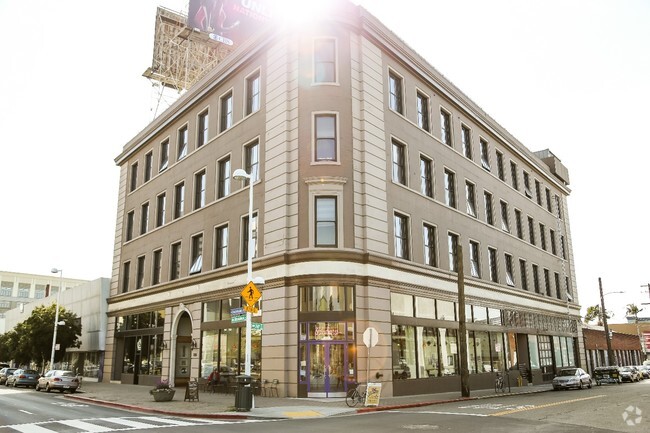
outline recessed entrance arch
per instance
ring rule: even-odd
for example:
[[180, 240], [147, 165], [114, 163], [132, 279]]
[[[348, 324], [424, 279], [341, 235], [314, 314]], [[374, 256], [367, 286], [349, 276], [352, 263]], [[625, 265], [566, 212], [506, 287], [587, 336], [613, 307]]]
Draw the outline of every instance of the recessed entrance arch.
[[185, 309], [179, 313], [173, 325], [175, 332], [172, 332], [172, 339], [170, 371], [170, 379], [177, 387], [186, 385], [190, 379], [192, 367], [192, 320], [188, 311]]

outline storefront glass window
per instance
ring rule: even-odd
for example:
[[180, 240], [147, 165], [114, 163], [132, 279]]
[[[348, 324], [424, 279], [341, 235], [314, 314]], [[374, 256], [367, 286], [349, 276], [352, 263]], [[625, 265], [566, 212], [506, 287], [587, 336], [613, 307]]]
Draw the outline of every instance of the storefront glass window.
[[201, 352], [202, 356], [201, 367], [201, 377], [207, 378], [213, 370], [213, 369], [218, 367], [219, 360], [218, 331], [214, 330], [202, 332], [202, 345]]
[[474, 323], [485, 324], [489, 323], [488, 322], [487, 310], [485, 307], [477, 306], [476, 305], [473, 307]]
[[507, 360], [507, 368], [509, 369], [518, 368], [518, 361], [516, 341], [516, 334], [511, 332], [506, 334]]
[[426, 318], [435, 319], [435, 300], [431, 298], [425, 298], [416, 296], [415, 301], [416, 299], [416, 317], [421, 318]]
[[476, 347], [477, 359], [477, 367], [479, 372], [489, 372], [493, 371], [491, 359], [490, 348], [490, 341], [488, 336], [488, 332], [480, 331], [476, 331], [475, 334]]
[[505, 369], [505, 349], [503, 341], [503, 334], [499, 332], [489, 332], [490, 340], [490, 351], [491, 359], [492, 371], [501, 371]]
[[458, 374], [459, 369], [457, 339], [457, 332], [453, 329], [439, 328], [439, 337], [441, 352], [441, 359], [442, 375], [453, 375]]
[[348, 286], [313, 286], [309, 287], [300, 287], [300, 312], [331, 311], [353, 311], [353, 288]]
[[417, 326], [417, 341], [421, 341], [422, 350], [418, 354], [418, 363], [419, 367], [418, 378], [435, 377], [439, 375], [438, 352], [438, 341], [436, 329], [427, 327], [423, 327]]
[[391, 314], [401, 316], [412, 317], [414, 316], [413, 307], [413, 296], [396, 293], [391, 293]]
[[575, 356], [574, 339], [570, 337], [566, 337], [567, 342], [568, 360], [568, 365], [572, 366], [576, 366], [575, 360]]
[[530, 360], [530, 369], [536, 369], [540, 368], [539, 357], [538, 345], [537, 340], [537, 335], [528, 335], [529, 356]]
[[393, 379], [398, 380], [414, 378], [416, 370], [416, 356], [415, 329], [413, 326], [399, 325], [392, 325], [392, 347], [393, 369]]
[[208, 322], [220, 320], [219, 314], [220, 312], [220, 305], [221, 301], [214, 301], [210, 302], [203, 303], [203, 321]]
[[437, 312], [437, 316], [438, 320], [443, 320], [454, 321], [456, 320], [455, 315], [455, 306], [454, 302], [449, 301], [437, 300], [436, 302]]
[[568, 362], [567, 343], [566, 338], [564, 337], [560, 337], [560, 348], [562, 355], [562, 357], [565, 361], [567, 366], [572, 365], [568, 363]]
[[242, 307], [241, 298], [232, 298], [230, 299], [225, 299], [221, 301], [221, 320], [231, 320], [231, 309], [238, 308]]
[[474, 337], [474, 331], [468, 331], [467, 340], [468, 365], [469, 374], [474, 374], [477, 372], [476, 357], [476, 345]]
[[501, 312], [499, 309], [492, 308], [488, 308], [488, 312], [489, 322], [491, 325], [500, 326], [502, 325]]
[[561, 348], [560, 339], [564, 337], [554, 336], [553, 337], [553, 346], [556, 366], [558, 367], [562, 367], [567, 366], [566, 361], [566, 357], [563, 357], [562, 351]]

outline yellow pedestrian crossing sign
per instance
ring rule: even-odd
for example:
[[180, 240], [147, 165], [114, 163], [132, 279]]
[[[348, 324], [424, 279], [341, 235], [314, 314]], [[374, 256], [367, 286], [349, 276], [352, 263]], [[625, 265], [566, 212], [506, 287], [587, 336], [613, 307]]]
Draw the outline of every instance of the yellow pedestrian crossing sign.
[[253, 306], [261, 297], [261, 293], [258, 289], [253, 282], [249, 282], [246, 287], [242, 290], [241, 295], [248, 305]]

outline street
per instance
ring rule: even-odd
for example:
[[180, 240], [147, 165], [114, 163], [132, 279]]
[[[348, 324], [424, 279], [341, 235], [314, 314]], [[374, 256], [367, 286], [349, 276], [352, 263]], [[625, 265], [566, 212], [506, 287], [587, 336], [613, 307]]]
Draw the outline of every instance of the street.
[[175, 432], [233, 432], [258, 431], [292, 433], [305, 432], [315, 433], [337, 431], [353, 431], [379, 433], [405, 432], [415, 430], [427, 431], [468, 432], [551, 432], [556, 433], [647, 432], [650, 424], [650, 379], [639, 383], [595, 386], [591, 389], [553, 392], [472, 400], [414, 408], [374, 412], [334, 417], [285, 420], [223, 420], [174, 417], [132, 412], [75, 402], [55, 393], [38, 393], [30, 389], [16, 389], [0, 387], [0, 433], [16, 432], [39, 433], [135, 431], [150, 432], [172, 427]]

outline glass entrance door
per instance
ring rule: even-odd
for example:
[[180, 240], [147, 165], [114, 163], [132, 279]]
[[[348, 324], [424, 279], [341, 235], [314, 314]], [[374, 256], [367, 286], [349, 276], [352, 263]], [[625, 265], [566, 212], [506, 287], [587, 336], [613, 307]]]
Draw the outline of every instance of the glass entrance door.
[[308, 395], [311, 397], [334, 397], [345, 396], [346, 388], [345, 382], [347, 361], [347, 343], [320, 342], [308, 344], [309, 350], [309, 355], [307, 368], [308, 382]]

